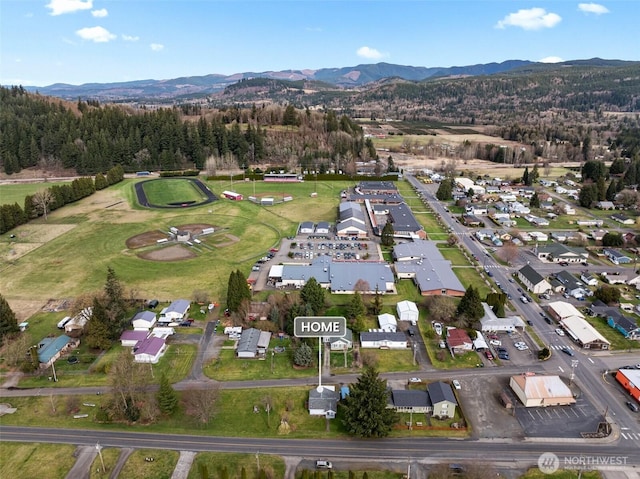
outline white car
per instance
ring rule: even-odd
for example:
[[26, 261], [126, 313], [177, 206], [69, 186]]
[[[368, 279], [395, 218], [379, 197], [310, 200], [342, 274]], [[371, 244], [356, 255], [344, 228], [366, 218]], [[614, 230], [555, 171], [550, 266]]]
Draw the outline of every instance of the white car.
[[523, 342], [518, 342], [514, 343], [514, 345], [515, 348], [521, 351], [529, 349], [528, 348], [528, 346]]
[[409, 379], [409, 383], [421, 383], [422, 381], [421, 379], [416, 377], [413, 377]]
[[490, 340], [489, 343], [494, 346], [501, 346], [502, 344], [502, 342], [498, 340]]
[[556, 328], [555, 331], [557, 335], [561, 336], [565, 336], [565, 334], [563, 330], [559, 328]]
[[452, 380], [452, 382], [455, 389], [459, 390], [461, 389], [461, 385], [459, 381], [456, 379]]
[[442, 334], [442, 324], [437, 322], [435, 322], [434, 324], [433, 322], [433, 327], [436, 333], [436, 335], [441, 336]]

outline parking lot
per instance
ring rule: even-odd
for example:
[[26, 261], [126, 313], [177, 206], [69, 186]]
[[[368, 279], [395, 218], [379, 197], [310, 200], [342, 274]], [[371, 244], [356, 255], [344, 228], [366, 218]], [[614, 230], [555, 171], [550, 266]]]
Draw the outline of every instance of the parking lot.
[[591, 433], [596, 431], [600, 422], [605, 420], [592, 404], [587, 401], [584, 395], [578, 395], [576, 404], [569, 406], [552, 406], [544, 408], [526, 408], [521, 405], [513, 393], [509, 390], [515, 404], [519, 405], [516, 409], [516, 416], [526, 436], [533, 437], [549, 437], [580, 438], [582, 433]]
[[[491, 354], [492, 360], [487, 359], [487, 352], [479, 353], [482, 357], [484, 363], [489, 366], [498, 364], [498, 362], [506, 366], [525, 366], [530, 365], [533, 360], [537, 361], [537, 348], [529, 342], [528, 338], [519, 332], [501, 333], [486, 334], [485, 338], [489, 344], [489, 350]], [[498, 348], [503, 348], [506, 352], [509, 359], [503, 359], [499, 358], [499, 352]], [[528, 349], [518, 350], [514, 344], [524, 342]]]

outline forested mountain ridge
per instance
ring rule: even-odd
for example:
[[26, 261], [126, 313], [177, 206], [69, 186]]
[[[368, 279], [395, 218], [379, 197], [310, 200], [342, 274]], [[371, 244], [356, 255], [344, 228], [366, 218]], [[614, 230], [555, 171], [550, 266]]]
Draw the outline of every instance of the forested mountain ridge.
[[504, 62], [455, 67], [434, 67], [430, 68], [399, 65], [386, 63], [370, 64], [361, 64], [353, 67], [327, 68], [316, 70], [293, 70], [237, 73], [232, 75], [213, 74], [202, 76], [181, 77], [173, 79], [157, 80], [152, 79], [112, 83], [90, 83], [81, 85], [57, 84], [25, 88], [30, 91], [71, 100], [79, 98], [97, 100], [101, 101], [150, 100], [170, 99], [212, 95], [241, 80], [254, 79], [263, 79], [318, 82], [329, 84], [334, 89], [359, 87], [386, 78], [400, 78], [417, 81], [433, 77], [468, 75], [483, 75], [507, 71], [512, 69], [531, 64], [529, 61], [510, 60]]

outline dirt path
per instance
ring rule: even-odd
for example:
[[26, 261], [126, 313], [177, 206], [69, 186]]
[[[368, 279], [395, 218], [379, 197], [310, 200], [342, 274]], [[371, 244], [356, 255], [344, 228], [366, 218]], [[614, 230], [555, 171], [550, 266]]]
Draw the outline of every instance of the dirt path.
[[173, 473], [170, 479], [187, 479], [188, 475], [193, 463], [196, 453], [191, 451], [180, 451], [180, 456]]

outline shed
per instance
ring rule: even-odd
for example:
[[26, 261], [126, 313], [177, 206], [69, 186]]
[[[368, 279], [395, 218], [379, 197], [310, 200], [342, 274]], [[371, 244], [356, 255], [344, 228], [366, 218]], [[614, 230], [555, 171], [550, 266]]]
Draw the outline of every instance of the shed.
[[154, 326], [156, 322], [157, 318], [155, 313], [151, 311], [141, 311], [136, 314], [132, 319], [132, 324], [135, 330], [148, 330]]
[[382, 314], [378, 315], [378, 319], [379, 325], [381, 330], [391, 332], [396, 332], [397, 328], [397, 321], [394, 315], [387, 313]]
[[397, 307], [396, 308], [399, 320], [404, 321], [409, 321], [413, 323], [417, 322], [419, 318], [419, 313], [417, 305], [411, 301], [405, 300], [397, 303]]

